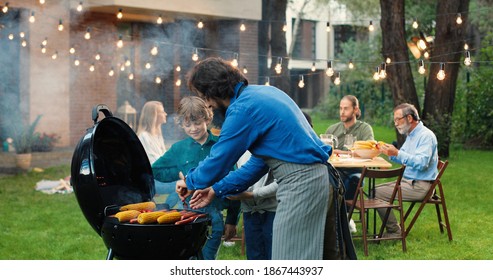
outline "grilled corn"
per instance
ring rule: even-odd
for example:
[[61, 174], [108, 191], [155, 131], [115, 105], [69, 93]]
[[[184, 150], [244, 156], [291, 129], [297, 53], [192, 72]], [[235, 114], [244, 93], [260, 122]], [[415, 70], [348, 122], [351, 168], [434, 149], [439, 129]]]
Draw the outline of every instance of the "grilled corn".
[[129, 204], [121, 207], [120, 210], [120, 211], [131, 210], [136, 210], [140, 211], [145, 210], [149, 211], [148, 210], [152, 211], [156, 209], [156, 205], [154, 202], [150, 201], [151, 202], [144, 202], [132, 204]]
[[182, 215], [178, 212], [165, 212], [164, 215], [161, 216], [157, 218], [157, 222], [160, 224], [162, 224], [175, 223], [175, 222], [180, 220]]

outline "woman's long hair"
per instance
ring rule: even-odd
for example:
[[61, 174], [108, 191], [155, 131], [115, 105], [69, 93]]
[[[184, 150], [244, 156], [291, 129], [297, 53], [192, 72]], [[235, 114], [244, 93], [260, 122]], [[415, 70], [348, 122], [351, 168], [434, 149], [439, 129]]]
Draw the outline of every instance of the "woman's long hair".
[[143, 106], [139, 120], [139, 124], [137, 132], [137, 135], [139, 135], [143, 132], [146, 131], [153, 135], [159, 135], [162, 133], [160, 125], [156, 126], [157, 121], [158, 109], [163, 107], [162, 103], [158, 101], [148, 101]]

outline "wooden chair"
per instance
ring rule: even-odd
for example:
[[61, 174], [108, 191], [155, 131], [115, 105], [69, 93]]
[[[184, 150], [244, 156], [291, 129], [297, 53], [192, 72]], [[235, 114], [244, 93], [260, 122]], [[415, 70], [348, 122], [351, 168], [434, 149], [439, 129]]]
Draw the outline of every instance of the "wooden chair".
[[[433, 204], [435, 205], [438, 221], [439, 228], [441, 233], [444, 234], [444, 226], [447, 230], [449, 242], [453, 240], [452, 235], [446, 204], [443, 188], [441, 181], [441, 177], [445, 170], [448, 165], [448, 160], [444, 161], [438, 160], [438, 174], [436, 178], [433, 182], [428, 192], [422, 201], [406, 201], [411, 203], [404, 216], [404, 220], [407, 220], [412, 210], [416, 204], [420, 204], [419, 208], [414, 215], [406, 230], [406, 235], [408, 235], [422, 211], [424, 207], [428, 204]], [[443, 221], [441, 213], [440, 208], [442, 208], [443, 216]]]
[[[366, 167], [363, 168], [359, 182], [353, 200], [347, 200], [346, 203], [349, 209], [348, 215], [348, 219], [351, 219], [354, 209], [359, 210], [362, 224], [362, 236], [364, 247], [364, 252], [365, 256], [368, 256], [368, 241], [377, 241], [395, 239], [400, 239], [402, 243], [402, 247], [403, 251], [406, 251], [406, 232], [404, 224], [404, 218], [402, 202], [402, 194], [400, 184], [405, 167], [404, 165], [399, 168], [393, 169], [369, 169]], [[389, 201], [368, 197], [365, 194], [363, 188], [363, 182], [367, 177], [371, 180], [378, 179], [395, 179], [395, 185], [394, 190]], [[382, 221], [382, 225], [378, 234], [374, 233], [370, 234], [367, 229], [367, 216], [370, 209], [378, 209], [380, 208], [387, 208], [386, 214]], [[400, 212], [400, 217], [401, 235], [398, 237], [382, 237], [389, 215], [394, 208]]]

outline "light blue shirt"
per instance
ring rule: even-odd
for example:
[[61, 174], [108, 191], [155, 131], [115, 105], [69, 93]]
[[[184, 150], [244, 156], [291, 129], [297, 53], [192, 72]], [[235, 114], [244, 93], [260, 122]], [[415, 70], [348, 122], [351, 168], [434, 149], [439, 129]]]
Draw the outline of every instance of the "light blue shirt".
[[435, 179], [438, 173], [437, 167], [438, 161], [437, 140], [435, 134], [429, 129], [419, 122], [417, 126], [413, 129], [406, 139], [399, 151], [397, 156], [389, 156], [390, 159], [398, 163], [406, 165], [403, 177], [410, 180], [426, 180], [430, 181]]
[[[222, 197], [244, 191], [260, 179], [269, 170], [262, 157], [268, 157], [292, 163], [305, 164], [326, 163], [332, 151], [330, 146], [324, 144], [311, 127], [297, 104], [284, 92], [272, 86], [254, 85], [247, 86], [238, 95], [242, 82], [235, 87], [235, 93], [226, 112], [226, 117], [222, 127], [219, 140], [212, 148], [210, 155], [195, 168], [189, 171], [186, 181], [187, 186], [191, 189], [201, 189], [212, 186], [218, 197]], [[252, 156], [248, 162], [225, 178], [229, 171], [228, 167], [236, 163], [247, 150], [251, 152]]]

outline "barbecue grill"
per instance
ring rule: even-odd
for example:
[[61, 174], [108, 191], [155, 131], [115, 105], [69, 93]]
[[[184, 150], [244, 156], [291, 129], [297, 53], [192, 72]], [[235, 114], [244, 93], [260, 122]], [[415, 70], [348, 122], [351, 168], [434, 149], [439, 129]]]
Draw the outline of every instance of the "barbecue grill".
[[[102, 239], [108, 250], [107, 259], [183, 259], [200, 258], [200, 252], [207, 238], [208, 228], [211, 219], [207, 216], [200, 218], [191, 223], [182, 225], [166, 224], [143, 224], [121, 223], [112, 215], [119, 211], [120, 206], [141, 202], [152, 201], [155, 191], [154, 181], [150, 164], [144, 149], [137, 136], [127, 124], [118, 118], [114, 117], [106, 105], [100, 104], [93, 108], [92, 117], [94, 124], [81, 139], [76, 147], [72, 158], [71, 171], [71, 182], [79, 205], [87, 221]], [[98, 122], [99, 112], [104, 114], [104, 118]], [[158, 209], [166, 208], [167, 204], [158, 204]]]

